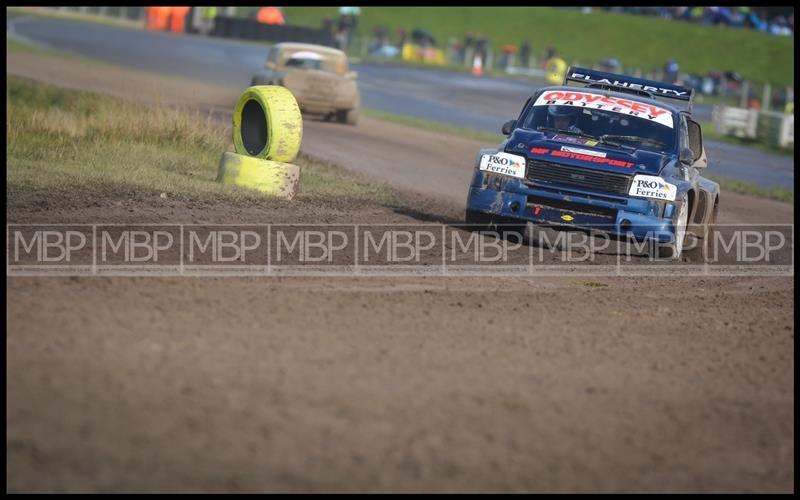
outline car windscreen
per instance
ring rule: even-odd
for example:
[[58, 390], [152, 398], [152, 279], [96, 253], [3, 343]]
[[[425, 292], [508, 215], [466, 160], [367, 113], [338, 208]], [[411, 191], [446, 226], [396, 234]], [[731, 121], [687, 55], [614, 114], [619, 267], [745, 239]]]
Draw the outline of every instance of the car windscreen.
[[[320, 52], [316, 54], [318, 58], [314, 64], [308, 63], [297, 64], [297, 59], [292, 57], [296, 53], [301, 49], [284, 49], [279, 56], [279, 66], [288, 67], [301, 67], [307, 69], [318, 69], [344, 76], [347, 72], [347, 60], [345, 56], [336, 54], [329, 54]], [[308, 62], [309, 58], [299, 58]]]
[[617, 144], [621, 147], [641, 149], [656, 152], [672, 151], [675, 145], [676, 136], [675, 119], [669, 110], [652, 104], [587, 92], [557, 91], [544, 91], [528, 110], [520, 125], [522, 128], [556, 134], [560, 131], [594, 137], [612, 145]]
[[287, 61], [286, 62], [285, 66], [288, 67], [308, 69], [322, 69], [322, 60], [306, 59], [296, 58], [292, 58]]

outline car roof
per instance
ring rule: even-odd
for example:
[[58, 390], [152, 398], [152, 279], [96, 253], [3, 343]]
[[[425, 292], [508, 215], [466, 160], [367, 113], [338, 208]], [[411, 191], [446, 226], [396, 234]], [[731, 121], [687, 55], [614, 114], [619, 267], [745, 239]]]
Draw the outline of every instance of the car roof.
[[338, 49], [321, 45], [291, 42], [284, 42], [273, 45], [275, 48], [282, 49], [299, 49], [319, 52], [325, 54], [341, 56], [347, 56], [344, 52]]
[[643, 96], [625, 92], [614, 91], [610, 90], [595, 88], [568, 86], [550, 86], [538, 90], [531, 97], [539, 94], [544, 91], [549, 91], [554, 90], [576, 92], [585, 92], [619, 98], [647, 104], [655, 104], [675, 114], [687, 111], [676, 107], [668, 102], [655, 98], [650, 98]]

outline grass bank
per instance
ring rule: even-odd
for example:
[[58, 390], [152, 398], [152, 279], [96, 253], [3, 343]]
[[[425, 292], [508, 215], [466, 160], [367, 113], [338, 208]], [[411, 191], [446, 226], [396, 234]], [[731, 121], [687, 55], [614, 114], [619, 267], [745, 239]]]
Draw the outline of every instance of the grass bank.
[[[376, 26], [388, 27], [394, 35], [400, 27], [408, 32], [415, 28], [426, 29], [433, 33], [440, 45], [447, 43], [451, 37], [462, 41], [468, 32], [476, 36], [488, 36], [495, 52], [507, 43], [517, 46], [526, 38], [531, 44], [533, 52], [540, 57], [547, 46], [554, 46], [565, 60], [590, 64], [606, 57], [616, 57], [625, 65], [648, 71], [660, 69], [668, 58], [676, 58], [683, 71], [702, 74], [710, 70], [736, 70], [749, 80], [785, 85], [794, 85], [794, 38], [773, 36], [751, 30], [730, 28], [722, 26], [701, 26], [685, 22], [649, 17], [604, 12], [597, 9], [587, 15], [574, 8], [530, 7], [364, 7], [360, 16], [358, 30], [362, 34], [370, 34]], [[285, 7], [287, 23], [319, 28], [326, 17], [338, 19], [338, 7]]]
[[[9, 76], [7, 86], [7, 188], [39, 191], [95, 191], [101, 195], [122, 191], [150, 192], [180, 199], [210, 201], [217, 200], [287, 203], [247, 188], [220, 184], [215, 181], [219, 159], [223, 151], [232, 149], [231, 137], [225, 127], [196, 111], [167, 108], [148, 107], [95, 93], [69, 90]], [[302, 169], [298, 201], [348, 200], [387, 203], [394, 201], [394, 193], [390, 188], [361, 181], [331, 165], [301, 155], [296, 162]]]
[[762, 198], [766, 198], [789, 203], [794, 203], [794, 193], [784, 188], [779, 187], [766, 189], [761, 187], [756, 184], [718, 176], [705, 174], [704, 176], [718, 183], [721, 189], [725, 190], [749, 195]]

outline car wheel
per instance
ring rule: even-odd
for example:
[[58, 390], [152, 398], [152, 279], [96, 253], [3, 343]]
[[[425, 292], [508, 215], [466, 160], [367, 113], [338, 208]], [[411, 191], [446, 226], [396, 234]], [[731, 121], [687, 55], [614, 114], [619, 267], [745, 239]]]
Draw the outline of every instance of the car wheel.
[[710, 259], [713, 247], [713, 242], [716, 237], [716, 223], [718, 208], [715, 206], [708, 221], [702, 225], [702, 234], [698, 236], [692, 235], [689, 242], [685, 246], [683, 253], [683, 257], [686, 262], [695, 263], [705, 263]]
[[511, 234], [518, 236], [522, 242], [524, 240], [527, 228], [527, 223], [520, 223], [520, 221], [515, 219], [492, 215], [467, 209], [465, 213], [465, 222], [469, 225], [466, 229], [470, 231], [496, 231], [506, 238]]
[[358, 120], [359, 116], [359, 112], [358, 108], [354, 108], [347, 111], [345, 115], [345, 123], [353, 126], [357, 125]]
[[466, 229], [470, 231], [475, 231], [490, 230], [493, 225], [493, 215], [467, 209], [465, 213], [465, 222], [468, 226]]
[[673, 240], [665, 244], [660, 244], [656, 245], [657, 255], [658, 258], [664, 258], [670, 260], [679, 260], [683, 253], [684, 245], [686, 234], [686, 229], [688, 221], [688, 204], [685, 200], [681, 205], [678, 216], [676, 220], [674, 236]]
[[358, 117], [359, 113], [357, 107], [349, 110], [340, 110], [335, 113], [336, 121], [340, 123], [351, 125], [356, 125], [358, 121]]

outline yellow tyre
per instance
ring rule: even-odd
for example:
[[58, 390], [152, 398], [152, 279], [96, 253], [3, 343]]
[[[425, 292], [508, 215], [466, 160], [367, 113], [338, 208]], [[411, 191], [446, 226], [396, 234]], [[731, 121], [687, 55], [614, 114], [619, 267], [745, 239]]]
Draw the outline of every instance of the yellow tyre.
[[564, 79], [567, 68], [567, 64], [563, 59], [557, 58], [550, 58], [545, 65], [547, 83], [554, 85], [562, 84]]
[[303, 130], [302, 118], [298, 104], [294, 96], [288, 89], [278, 86], [252, 86], [245, 90], [238, 99], [233, 114], [233, 140], [235, 152], [244, 155], [280, 162], [290, 162], [295, 159], [300, 149]]
[[293, 198], [297, 190], [300, 174], [300, 167], [292, 164], [261, 159], [229, 152], [224, 152], [220, 161], [217, 178], [218, 182], [251, 188], [268, 194], [289, 199]]

